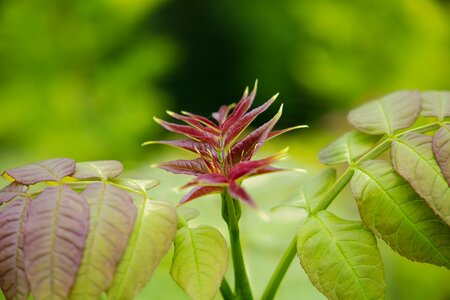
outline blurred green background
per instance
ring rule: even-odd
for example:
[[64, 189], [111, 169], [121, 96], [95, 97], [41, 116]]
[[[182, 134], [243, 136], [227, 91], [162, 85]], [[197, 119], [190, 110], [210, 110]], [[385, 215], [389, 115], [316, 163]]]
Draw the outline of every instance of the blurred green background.
[[[313, 173], [322, 168], [317, 158], [317, 151], [348, 128], [344, 115], [349, 109], [363, 102], [398, 89], [450, 89], [450, 0], [362, 0], [356, 1], [308, 0], [186, 1], [155, 0], [61, 1], [54, 0], [26, 1], [0, 0], [0, 170], [35, 161], [64, 156], [78, 160], [121, 159], [130, 175], [163, 179], [154, 193], [154, 197], [176, 202], [182, 197], [172, 189], [188, 179], [149, 168], [149, 164], [187, 155], [161, 146], [140, 148], [142, 141], [169, 138], [152, 120], [153, 116], [163, 117], [165, 110], [184, 110], [208, 115], [222, 104], [237, 101], [246, 86], [259, 79], [257, 105], [280, 91], [279, 104], [284, 102], [286, 110], [278, 128], [308, 123], [311, 129], [298, 131], [266, 146], [267, 153], [290, 145], [291, 158], [286, 164], [290, 167], [302, 167]], [[260, 293], [285, 247], [289, 242], [302, 215], [301, 211], [282, 210], [272, 214], [272, 223], [264, 223], [249, 209], [243, 220], [243, 239], [253, 284]], [[388, 299], [450, 299], [450, 272], [440, 268], [408, 262], [387, 249], [383, 242], [379, 242], [385, 260], [388, 291]], [[265, 176], [245, 183], [264, 210], [297, 197], [298, 187], [305, 175], [292, 173]], [[167, 273], [171, 259], [169, 254], [139, 299], [186, 299]], [[281, 287], [278, 299], [324, 299], [307, 281], [296, 261]], [[223, 230], [217, 198], [210, 197], [191, 204], [204, 212], [196, 222], [215, 224]], [[349, 194], [344, 194], [332, 208], [344, 217], [357, 218], [357, 212]], [[255, 125], [274, 114], [278, 107], [274, 106]]]

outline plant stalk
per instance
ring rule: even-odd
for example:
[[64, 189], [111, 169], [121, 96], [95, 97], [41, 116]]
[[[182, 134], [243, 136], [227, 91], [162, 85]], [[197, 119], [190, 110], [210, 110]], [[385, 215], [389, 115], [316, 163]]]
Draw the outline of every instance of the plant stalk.
[[250, 285], [246, 271], [240, 239], [240, 234], [238, 222], [238, 216], [239, 208], [236, 208], [236, 205], [240, 205], [239, 201], [235, 201], [229, 194], [225, 192], [226, 193], [222, 193], [222, 199], [227, 205], [223, 205], [223, 209], [227, 209], [226, 213], [222, 213], [228, 226], [228, 228], [230, 239], [231, 251], [234, 269], [235, 281], [235, 291], [237, 299], [253, 300], [253, 298]]
[[231, 288], [225, 277], [224, 277], [221, 284], [220, 289], [221, 294], [224, 299], [225, 300], [233, 300], [235, 296], [231, 289]]
[[296, 235], [291, 242], [289, 246], [284, 253], [282, 258], [279, 263], [268, 284], [262, 296], [261, 300], [270, 300], [274, 299], [274, 297], [282, 280], [290, 265], [297, 253], [297, 240]]

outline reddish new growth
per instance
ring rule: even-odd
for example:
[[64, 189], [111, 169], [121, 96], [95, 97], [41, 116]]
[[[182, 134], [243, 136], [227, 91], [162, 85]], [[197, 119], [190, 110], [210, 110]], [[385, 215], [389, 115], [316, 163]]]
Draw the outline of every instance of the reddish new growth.
[[298, 126], [276, 131], [271, 131], [282, 114], [282, 106], [273, 118], [240, 140], [238, 139], [242, 133], [255, 118], [266, 110], [275, 100], [278, 94], [262, 105], [249, 111], [256, 94], [256, 86], [248, 96], [248, 88], [237, 105], [221, 106], [218, 112], [211, 114], [216, 122], [205, 117], [182, 111], [182, 115], [168, 111], [170, 116], [187, 124], [183, 125], [168, 122], [155, 118], [155, 121], [167, 130], [185, 135], [189, 139], [149, 142], [143, 144], [159, 143], [178, 147], [198, 154], [199, 158], [192, 160], [178, 160], [157, 164], [162, 169], [177, 174], [187, 174], [197, 176], [183, 187], [194, 187], [181, 199], [180, 204], [184, 203], [205, 195], [227, 191], [233, 197], [242, 201], [254, 207], [255, 203], [251, 197], [240, 185], [242, 180], [249, 177], [281, 170], [270, 165], [283, 157], [286, 151], [282, 151], [274, 155], [258, 160], [251, 160], [254, 155], [266, 141], [288, 131], [306, 126]]

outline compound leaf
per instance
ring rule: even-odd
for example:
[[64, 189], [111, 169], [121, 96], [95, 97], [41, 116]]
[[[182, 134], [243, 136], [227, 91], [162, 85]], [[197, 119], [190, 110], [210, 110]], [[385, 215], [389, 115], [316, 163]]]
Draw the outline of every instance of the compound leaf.
[[11, 200], [18, 195], [26, 193], [28, 191], [28, 187], [27, 185], [23, 185], [15, 181], [0, 190], [0, 204], [7, 202]]
[[174, 241], [175, 249], [171, 270], [170, 272], [172, 277], [176, 282], [191, 298], [196, 300], [213, 299], [219, 289], [222, 280], [227, 268], [227, 259], [228, 251], [226, 243], [220, 232], [214, 228], [209, 226], [202, 225], [195, 228], [183, 227], [178, 230]]
[[0, 247], [2, 255], [0, 257], [0, 286], [5, 295], [7, 300], [24, 300], [28, 299], [29, 289], [29, 284], [25, 274], [23, 249], [24, 243], [24, 224], [27, 216], [26, 212], [29, 206], [30, 198], [23, 196], [17, 196], [5, 209], [0, 212]]
[[99, 161], [81, 162], [76, 164], [75, 172], [72, 177], [81, 179], [94, 178], [98, 178], [102, 180], [106, 180], [110, 178], [113, 178], [121, 174], [123, 170], [123, 166], [121, 162], [114, 160], [101, 160]]
[[18, 182], [27, 185], [31, 185], [39, 182], [46, 181], [54, 181], [61, 182], [63, 177], [68, 176], [73, 174], [75, 170], [75, 161], [71, 159], [65, 158], [56, 158], [28, 165], [13, 169], [7, 170], [4, 173], [16, 180]]
[[450, 92], [446, 91], [430, 91], [421, 93], [422, 101], [422, 109], [421, 116], [429, 116], [436, 117], [440, 120], [444, 120], [444, 118], [450, 116]]
[[111, 284], [115, 269], [126, 247], [136, 216], [136, 209], [132, 203], [131, 197], [124, 191], [109, 184], [99, 182], [90, 184], [82, 193], [88, 204], [91, 214], [89, 222], [89, 232], [86, 241], [86, 245], [78, 275], [71, 292], [70, 299], [92, 299], [97, 300], [100, 296]]
[[372, 101], [353, 110], [348, 115], [348, 121], [356, 128], [366, 133], [375, 135], [384, 134], [392, 135], [396, 130], [406, 128], [410, 126], [416, 121], [421, 109], [421, 103], [420, 94], [416, 91], [400, 91], [388, 95], [380, 99]]
[[322, 163], [329, 165], [333, 165], [343, 163], [351, 163], [372, 148], [375, 143], [379, 140], [379, 136], [370, 135], [363, 133], [359, 131], [352, 131], [345, 134], [324, 148], [319, 152], [319, 158]]
[[88, 229], [89, 211], [85, 199], [77, 193], [65, 186], [51, 187], [45, 189], [38, 197], [31, 202], [24, 233], [25, 239], [24, 247], [25, 261], [25, 268], [34, 298], [40, 300], [66, 299], [75, 279], [79, 267]]
[[446, 179], [448, 184], [450, 185], [450, 127], [444, 125], [436, 132], [433, 138], [432, 143], [432, 148], [436, 159], [438, 163], [442, 173]]
[[297, 238], [298, 243], [297, 248], [301, 264], [313, 284], [329, 299], [384, 299], [385, 288], [383, 264], [377, 246], [375, 237], [361, 222], [345, 220], [338, 217], [327, 211], [321, 211], [316, 215], [312, 215], [306, 219], [300, 228]]
[[393, 140], [391, 148], [391, 156], [394, 167], [401, 176], [406, 179], [418, 194], [425, 200], [438, 216], [448, 224], [450, 224], [450, 189], [447, 182], [443, 176], [433, 154], [432, 147], [432, 137], [416, 133], [409, 133], [404, 135], [401, 139]]
[[177, 229], [177, 218], [175, 206], [168, 202], [150, 200], [147, 196], [143, 196], [139, 195], [134, 198], [134, 202], [138, 209], [138, 215], [128, 245], [122, 258], [116, 270], [112, 284], [108, 290], [108, 299], [117, 299], [119, 300], [134, 299], [140, 290], [147, 284], [160, 261], [166, 254], [170, 248]]
[[430, 208], [414, 191], [408, 183], [399, 175], [395, 171], [389, 162], [381, 161], [364, 161], [356, 171], [351, 183], [353, 193], [356, 199], [362, 220], [374, 233], [385, 241], [392, 249], [410, 260], [415, 261], [429, 263], [450, 268], [450, 228], [438, 218]]

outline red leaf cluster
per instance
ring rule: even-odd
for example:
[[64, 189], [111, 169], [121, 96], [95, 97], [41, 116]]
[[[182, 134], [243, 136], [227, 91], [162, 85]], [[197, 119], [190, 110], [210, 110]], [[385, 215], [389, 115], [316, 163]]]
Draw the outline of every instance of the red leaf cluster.
[[249, 177], [282, 170], [271, 166], [276, 161], [280, 159], [285, 155], [285, 151], [259, 160], [251, 160], [255, 154], [266, 141], [288, 131], [307, 126], [298, 126], [276, 131], [272, 130], [282, 114], [282, 106], [273, 118], [246, 136], [241, 137], [244, 131], [256, 117], [268, 109], [278, 96], [277, 94], [259, 107], [250, 110], [256, 95], [256, 86], [249, 95], [247, 88], [237, 105], [223, 105], [212, 116], [215, 122], [205, 117], [186, 112], [179, 113], [167, 112], [170, 116], [186, 124], [182, 125], [165, 121], [155, 118], [156, 122], [169, 131], [184, 135], [189, 139], [147, 142], [143, 145], [156, 143], [168, 145], [180, 148], [196, 153], [199, 157], [193, 160], [177, 160], [158, 164], [157, 166], [172, 173], [193, 175], [197, 177], [183, 187], [194, 187], [181, 199], [180, 204], [184, 203], [205, 195], [227, 191], [230, 195], [254, 207], [255, 203], [251, 197], [240, 185], [241, 180]]

